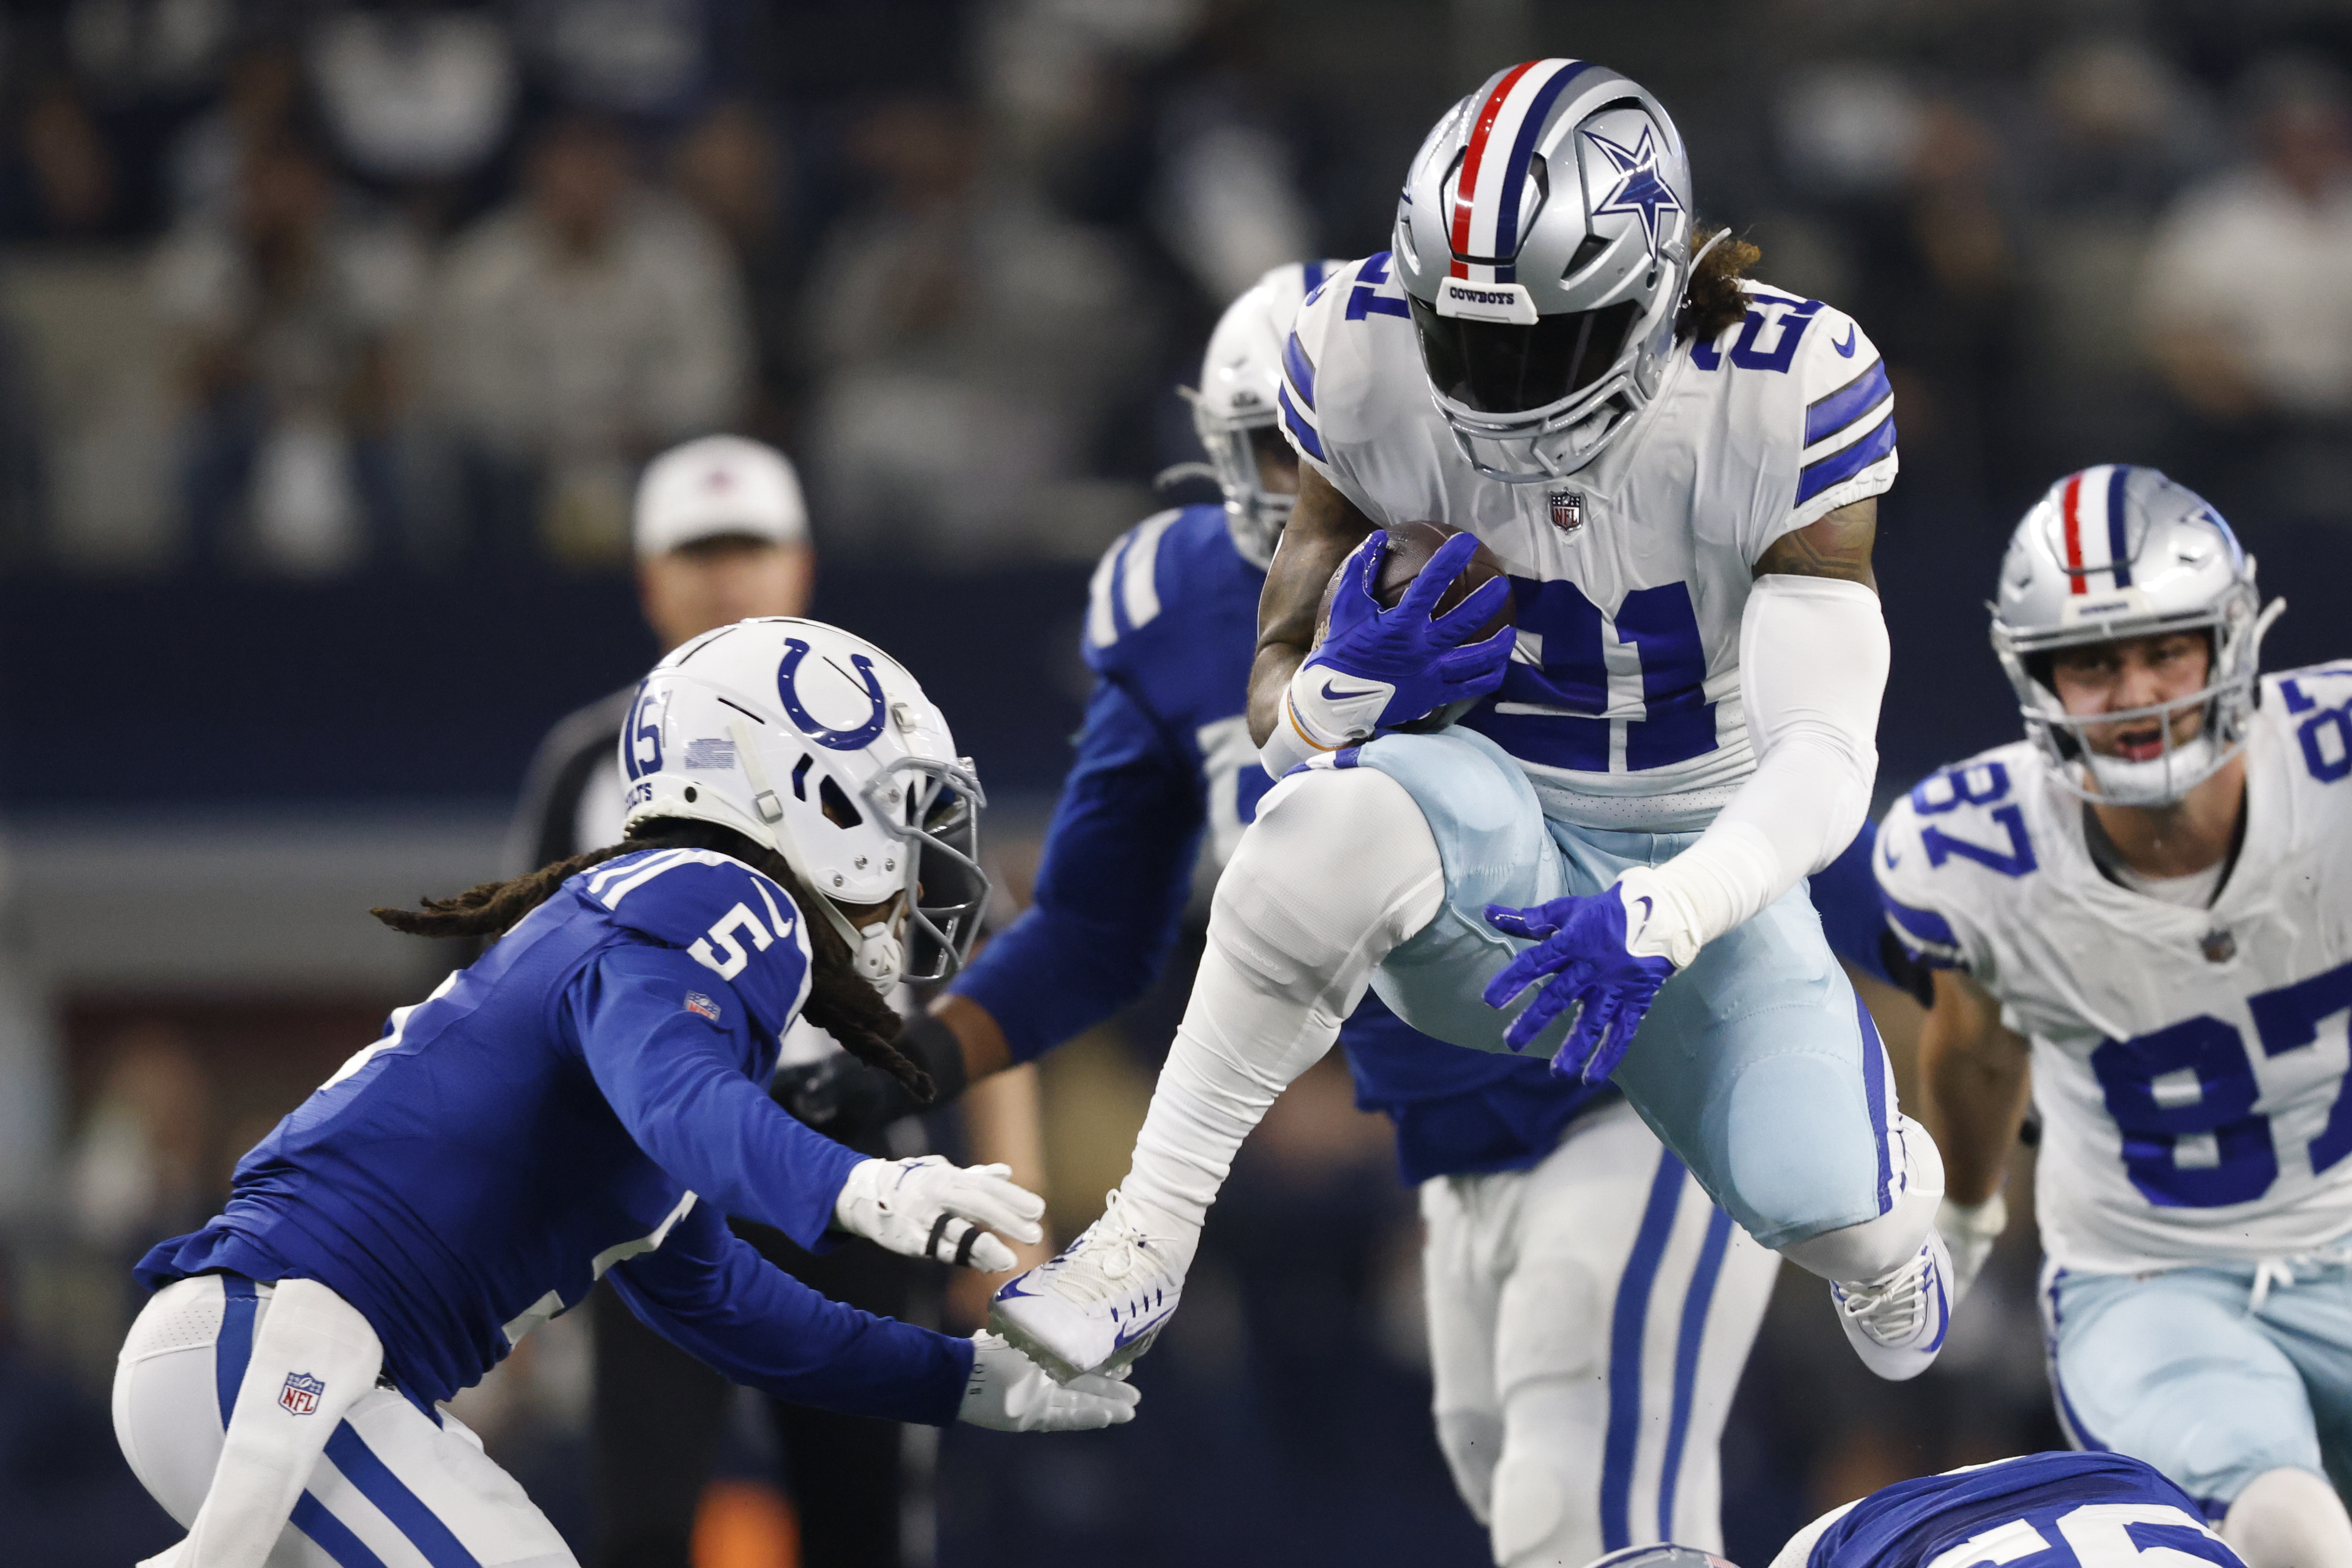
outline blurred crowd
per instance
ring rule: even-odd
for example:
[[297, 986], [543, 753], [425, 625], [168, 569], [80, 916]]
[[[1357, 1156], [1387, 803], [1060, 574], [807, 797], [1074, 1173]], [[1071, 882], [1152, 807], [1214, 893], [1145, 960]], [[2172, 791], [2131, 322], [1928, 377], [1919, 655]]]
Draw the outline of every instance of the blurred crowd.
[[[500, 582], [626, 570], [630, 491], [653, 452], [714, 430], [760, 435], [800, 462], [828, 583], [1084, 560], [1155, 505], [1153, 476], [1199, 455], [1179, 395], [1223, 302], [1276, 262], [1383, 247], [1399, 174], [1429, 121], [1493, 68], [1530, 53], [1591, 54], [1655, 89], [1690, 140], [1702, 211], [1760, 245], [1763, 277], [1850, 309], [1882, 347], [1898, 388], [1905, 476], [1886, 504], [1883, 571], [1898, 640], [1896, 685], [1948, 658], [1983, 661], [1976, 603], [2009, 522], [2055, 474], [2093, 460], [2154, 462], [2213, 498], [2250, 534], [2352, 532], [2352, 14], [2321, 0], [22, 0], [0, 11], [0, 587], [140, 575], [235, 608], [237, 583]], [[943, 1561], [992, 1563], [1017, 1545], [1131, 1550], [1139, 1517], [1176, 1561], [1338, 1557], [1481, 1562], [1427, 1431], [1411, 1208], [1381, 1134], [1331, 1074], [1305, 1081], [1246, 1152], [1179, 1323], [1140, 1374], [1157, 1403], [1134, 1428], [1019, 1448], [959, 1432], [941, 1457]], [[236, 1013], [57, 998], [68, 1146], [37, 1191], [0, 1176], [0, 1210], [22, 1245], [0, 1254], [0, 1532], [40, 1562], [117, 1562], [171, 1539], [114, 1456], [102, 1398], [138, 1250], [212, 1210], [236, 1153], [374, 1029], [385, 997], [354, 1007]], [[1930, 1376], [1894, 1392], [1859, 1372], [1805, 1280], [1785, 1280], [1725, 1445], [1730, 1554], [1752, 1564], [1806, 1517], [1899, 1475], [2055, 1444], [2033, 1319], [2031, 1230], [2018, 1227]], [[1180, 967], [1152, 1004], [1045, 1066], [1054, 1211], [1075, 1231], [1117, 1177], [1185, 980]], [[559, 1320], [468, 1414], [561, 1523], [580, 1521], [583, 1354]], [[1902, 1000], [1874, 997], [1900, 1056]], [[1944, 756], [2006, 736], [1934, 737]], [[515, 593], [521, 628], [551, 600]], [[756, 1432], [731, 1462], [761, 1473]]]

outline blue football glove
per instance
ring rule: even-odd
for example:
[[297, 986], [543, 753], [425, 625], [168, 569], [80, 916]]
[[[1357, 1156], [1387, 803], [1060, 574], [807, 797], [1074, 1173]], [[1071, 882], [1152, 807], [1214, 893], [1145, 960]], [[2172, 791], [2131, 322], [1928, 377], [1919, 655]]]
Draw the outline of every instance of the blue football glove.
[[1508, 625], [1486, 640], [1464, 645], [1507, 601], [1510, 588], [1500, 579], [1484, 584], [1445, 614], [1433, 617], [1433, 608], [1478, 549], [1475, 536], [1458, 534], [1441, 546], [1392, 609], [1382, 610], [1372, 592], [1388, 545], [1386, 531], [1374, 531], [1343, 563], [1324, 639], [1292, 680], [1288, 697], [1294, 719], [1313, 743], [1328, 750], [1411, 723], [1451, 704], [1482, 697], [1500, 685], [1516, 639]]
[[1513, 1051], [1523, 1050], [1572, 1003], [1581, 1007], [1577, 1020], [1551, 1061], [1554, 1072], [1596, 1084], [1608, 1079], [1623, 1056], [1659, 988], [1678, 968], [1671, 959], [1631, 952], [1658, 912], [1652, 895], [1623, 881], [1596, 895], [1565, 897], [1523, 910], [1489, 904], [1485, 917], [1496, 930], [1538, 943], [1502, 969], [1484, 989], [1484, 1001], [1502, 1009], [1531, 985], [1544, 985], [1505, 1034]]

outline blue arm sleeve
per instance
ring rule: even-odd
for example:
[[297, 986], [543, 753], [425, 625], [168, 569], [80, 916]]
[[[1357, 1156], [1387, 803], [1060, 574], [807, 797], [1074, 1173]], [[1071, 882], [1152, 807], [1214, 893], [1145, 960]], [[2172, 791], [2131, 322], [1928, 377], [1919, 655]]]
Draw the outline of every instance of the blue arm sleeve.
[[848, 1414], [939, 1426], [955, 1421], [972, 1362], [972, 1343], [888, 1318], [880, 1318], [828, 1299], [770, 1264], [727, 1228], [716, 1208], [698, 1202], [655, 1251], [626, 1260], [604, 1276], [637, 1318], [681, 1349], [740, 1383], [787, 1400]]
[[950, 988], [986, 1008], [1003, 1030], [1015, 1061], [1026, 1061], [1108, 1017], [1144, 992], [1169, 956], [1188, 896], [1205, 811], [1198, 770], [1144, 707], [1113, 681], [1103, 679], [1094, 687], [1073, 768], [1050, 823], [1031, 906]]
[[[748, 1073], [763, 1056], [752, 1047], [751, 1016], [734, 991], [683, 951], [628, 944], [605, 949], [573, 978], [557, 1005], [593, 1076], [640, 1149], [718, 1210], [770, 1223], [804, 1247], [819, 1247], [846, 1175], [862, 1156], [813, 1131], [777, 1106]], [[715, 1022], [685, 1006], [689, 990], [717, 1000], [722, 1018]]]
[[1885, 928], [1880, 897], [1871, 862], [1876, 841], [1876, 823], [1866, 816], [1857, 835], [1838, 858], [1810, 879], [1809, 893], [1832, 951], [1873, 977], [1892, 984], [1905, 983], [1890, 976], [1885, 959], [1881, 937]]

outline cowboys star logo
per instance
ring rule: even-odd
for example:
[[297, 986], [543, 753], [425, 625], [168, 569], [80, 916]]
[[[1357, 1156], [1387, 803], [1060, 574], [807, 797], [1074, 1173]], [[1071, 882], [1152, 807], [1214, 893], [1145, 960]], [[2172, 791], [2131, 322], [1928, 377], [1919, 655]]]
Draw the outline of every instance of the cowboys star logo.
[[1657, 153], [1651, 129], [1645, 124], [1635, 146], [1630, 150], [1594, 131], [1583, 133], [1607, 158], [1621, 178], [1604, 202], [1591, 209], [1595, 216], [1622, 213], [1637, 214], [1643, 223], [1650, 252], [1654, 256], [1658, 249], [1661, 215], [1684, 211], [1679, 200], [1659, 176]]
[[1583, 500], [1580, 493], [1563, 489], [1550, 491], [1548, 496], [1550, 522], [1564, 534], [1571, 534], [1580, 528], [1584, 520], [1582, 511]]

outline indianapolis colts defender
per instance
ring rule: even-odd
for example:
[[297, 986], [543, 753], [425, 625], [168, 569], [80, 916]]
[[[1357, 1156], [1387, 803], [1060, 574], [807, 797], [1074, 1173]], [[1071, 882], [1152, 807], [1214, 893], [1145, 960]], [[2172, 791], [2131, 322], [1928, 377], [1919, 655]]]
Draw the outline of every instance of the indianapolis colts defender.
[[[992, 1321], [1055, 1372], [1073, 1375], [1133, 1358], [1177, 1301], [1200, 1228], [1239, 1144], [1281, 1088], [1323, 1054], [1369, 985], [1409, 1025], [1488, 1051], [1539, 1045], [1567, 1076], [1612, 1082], [1698, 1182], [1754, 1239], [1831, 1281], [1850, 1342], [1882, 1376], [1914, 1376], [1942, 1344], [1948, 1303], [1933, 1220], [1944, 1182], [1932, 1143], [1895, 1106], [1885, 1057], [1799, 884], [1851, 842], [1868, 808], [1887, 642], [1868, 565], [1876, 500], [1896, 472], [1891, 394], [1876, 350], [1836, 310], [1698, 266], [1684, 146], [1663, 106], [1634, 82], [1587, 61], [1546, 58], [1502, 71], [1439, 121], [1411, 167], [1391, 250], [1346, 267], [1307, 301], [1284, 347], [1281, 424], [1304, 463], [1299, 496], [1262, 597], [1250, 715], [1273, 786], [1216, 891], [1207, 955], [1116, 1205], [1076, 1245], [1000, 1292]], [[1366, 591], [1384, 540], [1376, 525], [1419, 517], [1462, 527], [1391, 611]], [[1509, 565], [1517, 629], [1470, 643], [1505, 592], [1494, 583], [1433, 620], [1434, 600], [1480, 540]], [[1344, 561], [1326, 638], [1317, 643], [1318, 601]]]
[[[1797, 1532], [1775, 1557], [1769, 1568], [1977, 1568], [2029, 1560], [2042, 1568], [2187, 1568], [2206, 1563], [2238, 1568], [2241, 1559], [2195, 1512], [2192, 1500], [2149, 1466], [2120, 1454], [2044, 1452], [1900, 1482], [1832, 1511]], [[1733, 1568], [1724, 1561], [1693, 1547], [1667, 1544], [1612, 1554], [1590, 1568]]]
[[[1717, 1438], [1767, 1302], [1778, 1260], [1734, 1227], [1611, 1087], [1554, 1075], [1541, 1058], [1468, 1051], [1428, 1040], [1369, 996], [1339, 1031], [1361, 1104], [1393, 1119], [1402, 1174], [1418, 1186], [1426, 1228], [1424, 1273], [1438, 1439], [1463, 1498], [1489, 1533], [1497, 1563], [1571, 1562], [1648, 1540], [1719, 1543]], [[940, 1079], [1033, 1058], [1130, 1003], [1165, 963], [1200, 854], [1222, 868], [1269, 786], [1244, 716], [1258, 600], [1297, 485], [1297, 459], [1277, 432], [1282, 350], [1301, 300], [1343, 264], [1280, 267], [1229, 306], [1208, 343], [1193, 406], [1225, 503], [1161, 512], [1113, 545], [1094, 579], [1082, 651], [1097, 678], [1076, 761], [1048, 832], [1030, 910], [990, 945], [899, 1041]], [[831, 1132], [854, 1104], [870, 1120], [905, 1113], [906, 1094], [875, 1068], [837, 1057], [804, 1069], [793, 1109]], [[1880, 925], [1865, 841], [1853, 857], [1872, 942]]]
[[2261, 605], [2253, 562], [2213, 507], [2151, 468], [2102, 465], [2063, 478], [2021, 520], [2000, 570], [1992, 642], [2021, 704], [2028, 737], [1930, 776], [1889, 814], [1875, 864], [1890, 924], [1937, 974], [1921, 1050], [1937, 1136], [1951, 1166], [1949, 1233], [1963, 1285], [2003, 1221], [1999, 1173], [2030, 1097], [2042, 1116], [2035, 1207], [2047, 1256], [2042, 1302], [2059, 1414], [2075, 1443], [2146, 1458], [2197, 1500], [2254, 1568], [2352, 1564], [2352, 1522], [2326, 1479], [2352, 1461], [2351, 1102], [2346, 1101], [2346, 1016], [2352, 990], [2352, 664], [2258, 676], [2259, 643], [2282, 604]]
[[412, 912], [379, 912], [413, 932], [497, 936], [488, 955], [407, 1009], [238, 1164], [227, 1208], [202, 1229], [153, 1248], [137, 1271], [154, 1291], [122, 1348], [113, 1399], [118, 1436], [134, 1474], [191, 1534], [158, 1560], [183, 1568], [408, 1562], [568, 1565], [574, 1560], [544, 1516], [437, 1403], [478, 1379], [537, 1324], [579, 1302], [602, 1276], [650, 1327], [735, 1378], [782, 1396], [887, 1419], [1031, 1430], [1100, 1427], [1132, 1416], [1134, 1391], [1104, 1381], [1061, 1389], [1001, 1340], [962, 1341], [831, 1302], [768, 1263], [724, 1226], [730, 1212], [759, 1218], [814, 1249], [835, 1228], [904, 1252], [1003, 1270], [1013, 1256], [985, 1227], [1034, 1240], [1043, 1205], [994, 1167], [864, 1159], [790, 1118], [763, 1091], [784, 1029], [803, 1011], [848, 1046], [919, 1080], [887, 1045], [897, 1020], [879, 998], [903, 971], [941, 974], [961, 958], [987, 883], [971, 857], [981, 791], [940, 713], [904, 669], [870, 643], [814, 622], [772, 619], [724, 627], [674, 652], [645, 681], [620, 745], [631, 788], [627, 841]]

